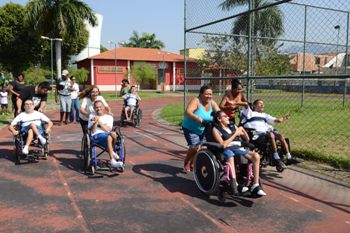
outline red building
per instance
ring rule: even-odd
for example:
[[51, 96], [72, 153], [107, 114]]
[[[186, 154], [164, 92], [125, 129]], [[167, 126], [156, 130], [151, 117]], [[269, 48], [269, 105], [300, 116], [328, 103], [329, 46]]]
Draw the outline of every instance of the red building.
[[[89, 75], [87, 84], [94, 85], [98, 85], [101, 91], [111, 91], [120, 90], [120, 84], [123, 79], [127, 78], [132, 85], [136, 84], [136, 81], [130, 72], [133, 66], [145, 62], [153, 66], [156, 70], [157, 75], [154, 82], [142, 82], [140, 89], [151, 89], [167, 91], [183, 90], [184, 72], [184, 56], [157, 49], [139, 48], [129, 48], [123, 47], [110, 50], [105, 52], [85, 59], [77, 62], [77, 67], [82, 68], [83, 67], [89, 71]], [[187, 89], [199, 89], [200, 81], [191, 81], [187, 83]], [[196, 64], [194, 59], [188, 58], [187, 61], [187, 70], [195, 70]], [[201, 76], [197, 74], [199, 72], [187, 72], [194, 76]]]

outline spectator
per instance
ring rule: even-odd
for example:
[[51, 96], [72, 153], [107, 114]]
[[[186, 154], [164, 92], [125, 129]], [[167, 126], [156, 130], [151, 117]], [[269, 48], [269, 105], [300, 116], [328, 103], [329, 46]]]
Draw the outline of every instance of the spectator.
[[72, 101], [71, 98], [71, 92], [70, 88], [71, 86], [71, 82], [67, 75], [69, 74], [68, 70], [63, 70], [62, 73], [62, 77], [59, 81], [57, 87], [57, 91], [59, 95], [60, 103], [60, 120], [59, 125], [62, 125], [63, 121], [65, 118], [64, 122], [65, 124], [69, 124], [68, 117], [69, 119], [70, 114]]
[[4, 86], [3, 84], [2, 89], [0, 93], [1, 99], [1, 113], [2, 115], [7, 114], [8, 114], [8, 107], [9, 97], [8, 92], [5, 85]]
[[20, 94], [21, 90], [25, 88], [24, 79], [24, 75], [25, 74], [21, 73], [10, 83], [9, 90], [9, 91], [11, 95], [12, 109], [15, 117], [18, 112], [17, 105], [17, 98], [20, 98]]
[[[76, 77], [74, 76], [72, 76], [70, 77], [71, 83], [70, 89], [71, 93], [71, 100], [72, 104], [71, 105], [70, 118], [70, 122], [73, 123], [79, 123], [80, 119], [79, 113], [80, 109], [80, 102], [78, 97], [79, 93], [79, 86], [76, 82]], [[75, 113], [75, 121], [74, 118], [74, 111]]]

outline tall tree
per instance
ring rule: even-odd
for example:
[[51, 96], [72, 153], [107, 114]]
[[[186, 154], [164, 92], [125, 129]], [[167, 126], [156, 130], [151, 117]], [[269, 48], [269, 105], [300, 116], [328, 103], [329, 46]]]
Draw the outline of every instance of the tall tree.
[[136, 31], [133, 31], [133, 33], [131, 37], [129, 38], [129, 42], [127, 43], [121, 43], [119, 44], [123, 47], [128, 47], [147, 48], [153, 48], [160, 49], [164, 48], [164, 43], [161, 41], [156, 39], [156, 34], [142, 33], [141, 37]]
[[15, 73], [23, 71], [27, 68], [32, 65], [36, 62], [36, 56], [40, 53], [41, 49], [40, 45], [34, 34], [29, 29], [25, 24], [23, 19], [25, 12], [24, 8], [22, 5], [11, 3], [9, 3], [0, 8], [0, 63], [5, 70]]
[[83, 22], [86, 21], [91, 25], [96, 27], [97, 19], [92, 10], [87, 4], [79, 0], [30, 0], [26, 7], [26, 13], [25, 20], [34, 30], [38, 36], [47, 36], [51, 38], [63, 38], [63, 53], [66, 55], [64, 60], [68, 62], [68, 56], [77, 54], [86, 47], [88, 40], [88, 33]]

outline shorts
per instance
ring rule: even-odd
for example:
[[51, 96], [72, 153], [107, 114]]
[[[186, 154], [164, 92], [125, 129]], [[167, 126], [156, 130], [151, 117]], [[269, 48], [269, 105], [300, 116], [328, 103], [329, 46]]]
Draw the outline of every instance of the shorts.
[[92, 136], [92, 141], [96, 144], [104, 148], [107, 148], [107, 142], [108, 136], [112, 133], [110, 132], [102, 132], [104, 133], [99, 133]]
[[247, 154], [249, 151], [243, 148], [236, 148], [234, 149], [228, 149], [224, 150], [224, 157], [226, 160], [237, 155], [239, 155], [237, 156], [243, 155], [243, 156]]
[[197, 146], [203, 144], [204, 140], [204, 134], [200, 135], [197, 134], [183, 127], [182, 127], [186, 141], [187, 141], [188, 146]]
[[70, 94], [69, 96], [66, 96], [60, 95], [60, 112], [70, 112], [71, 110], [71, 106], [72, 102]]
[[[28, 126], [21, 127], [21, 128], [20, 132], [26, 134], [27, 134], [30, 128], [29, 124]], [[36, 126], [40, 134], [44, 136], [44, 130], [42, 125], [38, 126]]]
[[3, 110], [4, 109], [8, 109], [8, 104], [1, 104], [1, 109]]

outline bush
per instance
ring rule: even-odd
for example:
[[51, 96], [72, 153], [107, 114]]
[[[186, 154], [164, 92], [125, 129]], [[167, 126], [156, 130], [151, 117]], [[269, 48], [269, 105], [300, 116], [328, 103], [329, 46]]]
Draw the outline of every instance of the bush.
[[40, 68], [35, 67], [31, 67], [24, 72], [25, 78], [25, 84], [28, 85], [36, 85], [44, 81], [45, 81], [49, 80], [46, 78], [51, 77], [50, 74], [51, 74], [49, 70], [47, 70]]

